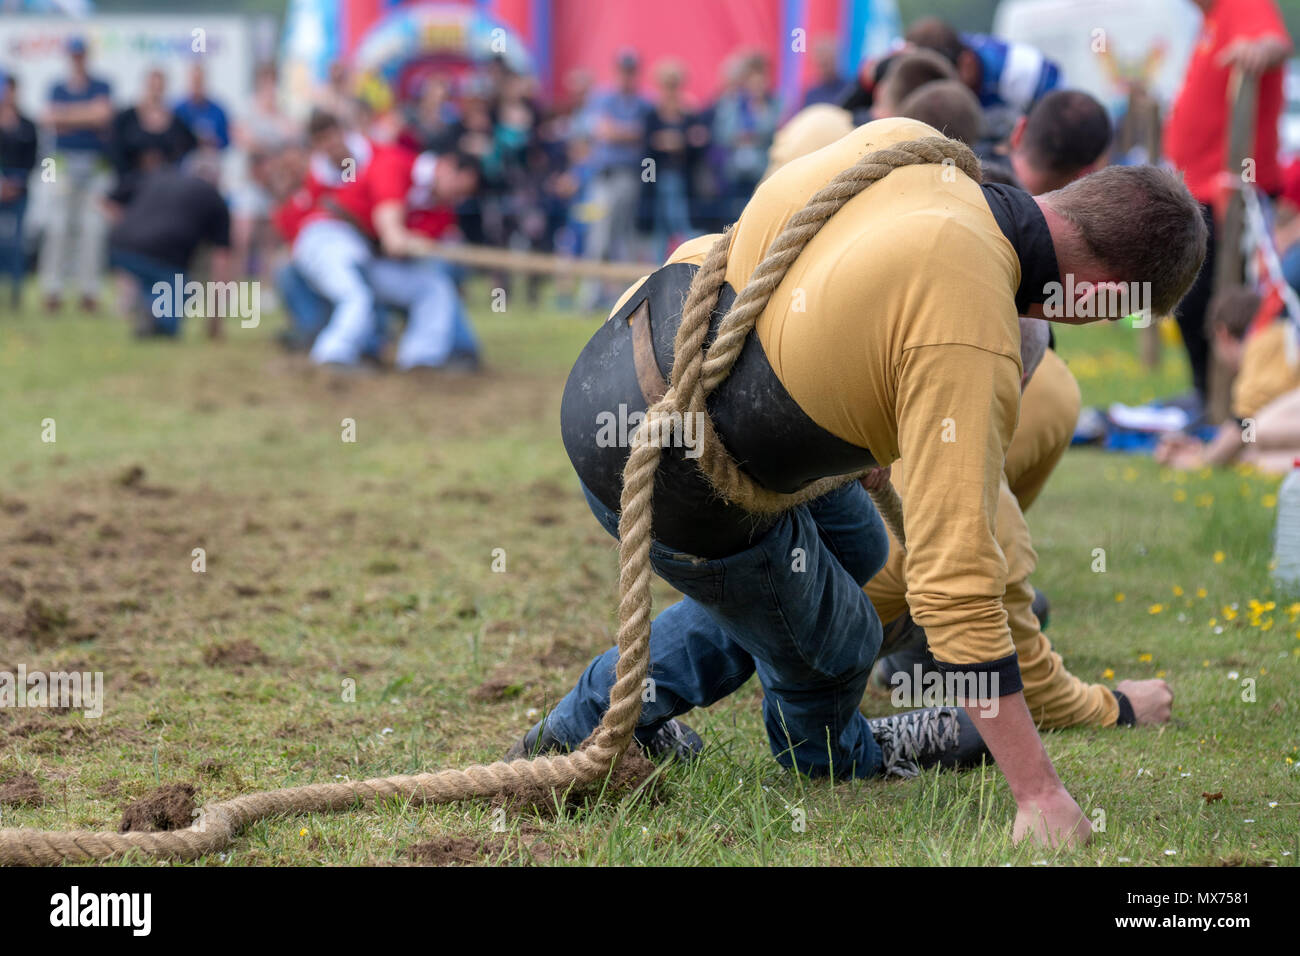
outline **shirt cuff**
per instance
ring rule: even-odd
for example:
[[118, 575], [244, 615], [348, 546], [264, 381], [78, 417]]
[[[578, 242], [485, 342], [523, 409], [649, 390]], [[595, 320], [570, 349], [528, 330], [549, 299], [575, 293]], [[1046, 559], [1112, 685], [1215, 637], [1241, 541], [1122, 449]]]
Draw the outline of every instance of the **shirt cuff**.
[[1136, 726], [1136, 720], [1134, 708], [1126, 695], [1118, 691], [1112, 690], [1112, 693], [1119, 707], [1119, 714], [1117, 720], [1117, 726], [1128, 727]]
[[956, 682], [959, 690], [963, 684], [975, 693], [968, 693], [968, 698], [983, 699], [1006, 696], [1020, 692], [1023, 688], [1017, 656], [1014, 652], [1008, 656], [991, 662], [975, 664], [952, 664], [935, 659], [936, 666], [942, 673], [961, 675], [963, 679]]

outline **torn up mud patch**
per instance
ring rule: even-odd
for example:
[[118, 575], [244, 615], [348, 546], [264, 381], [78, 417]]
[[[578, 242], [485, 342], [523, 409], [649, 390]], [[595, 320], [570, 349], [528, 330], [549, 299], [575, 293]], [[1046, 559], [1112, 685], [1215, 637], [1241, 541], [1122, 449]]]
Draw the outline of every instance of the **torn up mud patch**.
[[21, 635], [36, 642], [45, 642], [72, 641], [92, 639], [98, 635], [94, 627], [79, 624], [64, 605], [48, 603], [39, 598], [31, 598], [25, 606], [20, 631]]
[[197, 807], [194, 798], [196, 791], [195, 785], [185, 783], [164, 785], [129, 804], [124, 813], [118, 832], [173, 830], [189, 828], [194, 822], [193, 810]]
[[45, 803], [46, 799], [39, 782], [33, 775], [27, 772], [20, 772], [0, 783], [0, 806], [19, 806], [40, 807]]
[[526, 682], [521, 679], [498, 675], [488, 679], [470, 692], [471, 699], [477, 702], [498, 702], [518, 697], [526, 689]]
[[211, 667], [227, 667], [262, 666], [270, 663], [270, 658], [249, 639], [241, 639], [210, 646], [204, 651], [204, 662]]
[[486, 841], [468, 837], [441, 837], [415, 844], [410, 847], [410, 858], [419, 864], [435, 866], [468, 865], [481, 864], [499, 855], [502, 849], [501, 840]]

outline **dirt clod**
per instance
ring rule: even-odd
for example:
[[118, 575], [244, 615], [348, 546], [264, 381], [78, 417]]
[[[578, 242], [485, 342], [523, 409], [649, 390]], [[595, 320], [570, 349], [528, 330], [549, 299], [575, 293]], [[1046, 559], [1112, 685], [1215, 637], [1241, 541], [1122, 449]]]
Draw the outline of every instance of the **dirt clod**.
[[204, 653], [204, 662], [211, 667], [230, 667], [259, 666], [269, 664], [271, 659], [255, 644], [247, 638], [229, 642], [216, 644], [207, 648]]
[[173, 830], [187, 828], [194, 823], [195, 798], [196, 786], [186, 783], [164, 785], [129, 804], [124, 813], [118, 832]]
[[411, 858], [418, 863], [435, 866], [472, 865], [485, 862], [485, 858], [495, 856], [501, 849], [499, 841], [487, 841], [466, 837], [440, 837], [412, 845], [410, 849]]
[[17, 774], [0, 783], [0, 806], [21, 806], [38, 807], [43, 805], [46, 799], [39, 782], [32, 774], [24, 771]]

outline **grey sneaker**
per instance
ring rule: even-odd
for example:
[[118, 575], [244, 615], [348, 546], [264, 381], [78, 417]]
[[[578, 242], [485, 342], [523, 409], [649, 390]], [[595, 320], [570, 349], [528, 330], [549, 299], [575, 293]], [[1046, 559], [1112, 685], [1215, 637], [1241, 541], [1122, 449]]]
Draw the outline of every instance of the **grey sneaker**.
[[[703, 749], [703, 741], [693, 729], [679, 720], [671, 719], [666, 722], [646, 741], [636, 741], [650, 759], [689, 762], [699, 756]], [[532, 728], [508, 750], [504, 758], [508, 761], [531, 758], [538, 755], [570, 752], [574, 747], [552, 735], [544, 720]]]
[[961, 707], [930, 707], [870, 720], [869, 725], [875, 739], [883, 753], [883, 775], [905, 778], [915, 777], [923, 770], [933, 766], [954, 769], [976, 766], [985, 758], [992, 763], [992, 757], [970, 718]]

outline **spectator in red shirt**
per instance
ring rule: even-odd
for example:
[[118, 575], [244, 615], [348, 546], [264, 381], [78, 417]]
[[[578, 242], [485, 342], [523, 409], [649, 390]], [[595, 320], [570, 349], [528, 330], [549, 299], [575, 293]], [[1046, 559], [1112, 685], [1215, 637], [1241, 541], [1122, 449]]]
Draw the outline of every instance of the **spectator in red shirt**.
[[1215, 262], [1214, 210], [1223, 203], [1229, 123], [1229, 84], [1235, 69], [1260, 76], [1255, 145], [1249, 156], [1253, 160], [1254, 182], [1265, 193], [1276, 196], [1283, 184], [1278, 161], [1278, 125], [1283, 102], [1282, 65], [1294, 50], [1274, 0], [1194, 0], [1204, 13], [1204, 22], [1181, 89], [1169, 115], [1164, 136], [1165, 151], [1169, 161], [1183, 173], [1190, 191], [1203, 207], [1210, 239], [1200, 276], [1175, 312], [1191, 365], [1194, 386], [1202, 403], [1206, 396], [1209, 347], [1205, 332], [1205, 316], [1212, 290]]

